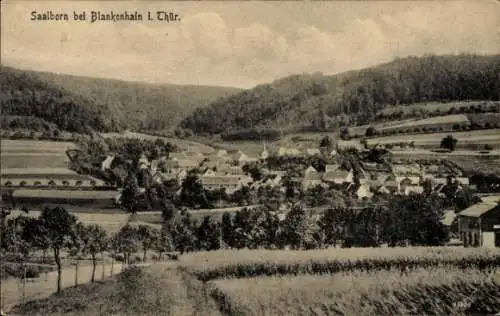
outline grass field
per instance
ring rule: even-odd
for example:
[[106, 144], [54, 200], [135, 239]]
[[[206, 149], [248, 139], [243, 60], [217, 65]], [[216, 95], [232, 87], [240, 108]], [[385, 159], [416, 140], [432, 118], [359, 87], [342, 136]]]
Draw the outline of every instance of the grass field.
[[68, 164], [68, 159], [65, 153], [66, 149], [75, 148], [74, 143], [68, 142], [38, 141], [32, 140], [15, 140], [1, 139], [1, 158], [2, 168], [66, 168]]
[[389, 126], [384, 127], [375, 125], [376, 128], [383, 130], [401, 129], [415, 127], [434, 126], [442, 124], [442, 125], [459, 124], [467, 123], [470, 121], [465, 114], [457, 114], [453, 115], [449, 115], [432, 117], [431, 118], [409, 121], [401, 122], [397, 124], [392, 124]]
[[170, 142], [175, 145], [181, 150], [190, 150], [199, 152], [204, 153], [209, 153], [213, 151], [213, 148], [204, 144], [197, 142], [188, 140], [172, 138], [168, 137], [156, 136], [143, 133], [129, 132], [128, 131], [121, 133], [102, 133], [101, 135], [106, 138], [121, 137], [128, 138], [132, 138], [152, 140], [161, 139], [166, 142]]
[[458, 141], [457, 148], [460, 148], [469, 144], [494, 144], [492, 145], [500, 144], [500, 129], [492, 129], [488, 130], [471, 131], [459, 132], [451, 132], [427, 134], [407, 135], [397, 135], [372, 138], [368, 139], [368, 145], [380, 144], [384, 144], [414, 141], [416, 146], [420, 146], [439, 147], [441, 139], [449, 135], [453, 135]]

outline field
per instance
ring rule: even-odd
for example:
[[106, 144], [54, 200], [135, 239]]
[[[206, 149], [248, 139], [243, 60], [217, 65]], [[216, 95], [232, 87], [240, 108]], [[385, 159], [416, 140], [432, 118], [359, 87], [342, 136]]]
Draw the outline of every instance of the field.
[[181, 150], [185, 151], [187, 150], [194, 151], [202, 153], [209, 153], [213, 151], [213, 148], [204, 144], [198, 142], [187, 140], [173, 138], [160, 136], [156, 136], [143, 133], [129, 132], [128, 131], [121, 133], [102, 133], [101, 135], [106, 138], [112, 138], [116, 137], [131, 138], [146, 139], [150, 140], [161, 139], [166, 142], [170, 142], [175, 145]]
[[[124, 225], [128, 222], [130, 215], [121, 211], [117, 210], [113, 213], [106, 212], [106, 210], [101, 210], [95, 209], [84, 211], [76, 211], [69, 209], [69, 212], [76, 216], [78, 220], [84, 223], [89, 224], [97, 224], [101, 226], [110, 233], [116, 232]], [[41, 212], [37, 210], [30, 211], [27, 213], [20, 211], [12, 211], [8, 218], [15, 217], [21, 215], [32, 217], [38, 217]]]
[[[222, 217], [225, 212], [235, 212], [240, 210], [245, 207], [230, 207], [232, 208], [209, 209], [189, 210], [187, 211], [193, 219], [200, 221], [206, 216], [210, 216], [213, 219], [219, 221]], [[139, 212], [134, 217], [135, 220], [147, 223], [154, 224], [161, 224], [163, 220], [162, 217], [161, 212]], [[255, 207], [253, 206], [246, 206], [249, 207]]]
[[436, 133], [428, 134], [406, 135], [399, 135], [380, 137], [372, 138], [368, 139], [368, 145], [381, 144], [385, 144], [414, 141], [416, 147], [433, 147], [438, 148], [442, 139], [443, 138], [449, 135], [453, 135], [458, 141], [457, 148], [462, 148], [471, 145], [484, 145], [488, 144], [496, 146], [500, 145], [500, 129], [492, 129], [488, 130], [473, 131], [457, 132]]
[[218, 290], [219, 295], [226, 300], [226, 311], [233, 315], [380, 315], [420, 315], [425, 314], [450, 315], [483, 305], [495, 312], [500, 306], [500, 299], [494, 297], [500, 295], [500, 280], [495, 280], [489, 275], [473, 270], [442, 269], [434, 270], [419, 269], [402, 277], [399, 271], [343, 273], [330, 276], [307, 275], [303, 276], [261, 277], [243, 280], [239, 279], [218, 280], [213, 283]]
[[303, 251], [241, 250], [226, 250], [183, 254], [178, 263], [158, 263], [141, 269], [133, 268], [115, 278], [92, 285], [86, 285], [65, 290], [61, 295], [27, 303], [12, 310], [19, 315], [92, 315], [96, 314], [117, 315], [133, 315], [140, 311], [140, 315], [256, 315], [367, 315], [492, 315], [500, 311], [500, 272], [497, 267], [500, 260], [500, 249], [425, 247], [408, 248], [379, 248], [335, 249]]
[[24, 168], [28, 167], [33, 168], [62, 168], [67, 167], [68, 158], [65, 153], [65, 150], [76, 147], [73, 143], [67, 142], [38, 141], [28, 140], [13, 140], [1, 139], [1, 154], [2, 168]]
[[412, 248], [377, 249], [373, 248], [359, 249], [336, 249], [305, 251], [273, 251], [255, 250], [221, 251], [190, 254], [181, 257], [180, 265], [184, 271], [207, 283], [213, 297], [225, 314], [234, 315], [415, 315], [429, 314], [438, 315], [454, 315], [464, 313], [494, 313], [500, 311], [500, 272], [496, 267], [500, 259], [500, 250], [437, 247], [433, 248], [418, 247]]

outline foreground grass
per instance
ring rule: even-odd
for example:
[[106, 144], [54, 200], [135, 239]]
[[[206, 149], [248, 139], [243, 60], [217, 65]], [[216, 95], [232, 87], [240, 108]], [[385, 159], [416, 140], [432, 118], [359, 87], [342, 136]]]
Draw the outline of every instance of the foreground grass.
[[247, 279], [231, 279], [212, 281], [213, 295], [227, 314], [235, 315], [394, 315], [491, 315], [500, 311], [500, 281], [491, 274], [485, 274], [475, 270], [441, 269], [419, 269], [403, 275], [397, 270], [391, 271], [344, 273], [328, 276], [306, 275], [301, 276], [263, 277]]
[[281, 275], [316, 274], [329, 274], [350, 271], [362, 270], [367, 271], [389, 270], [395, 268], [408, 268], [412, 269], [423, 267], [452, 266], [463, 269], [473, 267], [482, 270], [491, 269], [500, 265], [500, 249], [457, 248], [443, 247], [412, 247], [410, 248], [365, 248], [335, 249], [300, 251], [254, 250], [231, 250], [208, 252], [202, 252], [184, 255], [180, 259], [180, 266], [201, 280], [206, 281], [223, 278], [234, 278]]
[[74, 316], [105, 315], [195, 315], [193, 308], [182, 279], [174, 267], [167, 265], [157, 265], [146, 268], [132, 268], [117, 276], [106, 281], [74, 287], [62, 291], [60, 295], [53, 295], [46, 299], [33, 301], [15, 307], [10, 314], [21, 315], [70, 315]]

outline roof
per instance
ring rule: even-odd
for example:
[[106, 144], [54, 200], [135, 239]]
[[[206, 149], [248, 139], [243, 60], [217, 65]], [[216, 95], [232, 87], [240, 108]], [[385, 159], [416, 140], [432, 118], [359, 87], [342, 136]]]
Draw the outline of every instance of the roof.
[[337, 169], [337, 170], [326, 172], [324, 175], [324, 179], [340, 179], [338, 178], [344, 179], [348, 176], [350, 172], [342, 169]]
[[339, 167], [339, 165], [337, 164], [326, 164], [325, 168], [325, 172], [330, 172], [338, 169]]
[[304, 180], [321, 180], [321, 174], [317, 172], [311, 172], [305, 175]]
[[307, 154], [312, 155], [319, 154], [321, 153], [319, 149], [315, 148], [310, 148], [306, 149]]
[[494, 202], [482, 202], [477, 204], [476, 204], [464, 210], [459, 213], [460, 216], [477, 217], [479, 217], [490, 211], [498, 206], [498, 203]]
[[418, 167], [417, 166], [409, 165], [393, 165], [392, 169], [395, 174], [406, 175], [420, 175], [421, 173]]
[[202, 184], [207, 185], [237, 185], [239, 182], [239, 177], [235, 176], [204, 176], [200, 177]]

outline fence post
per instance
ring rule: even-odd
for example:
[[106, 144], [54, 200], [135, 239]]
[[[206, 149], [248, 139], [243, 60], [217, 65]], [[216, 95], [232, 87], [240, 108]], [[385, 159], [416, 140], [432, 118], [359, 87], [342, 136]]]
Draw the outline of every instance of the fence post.
[[102, 280], [104, 280], [105, 276], [105, 263], [104, 256], [102, 256]]
[[79, 263], [77, 259], [75, 266], [75, 286], [79, 285], [78, 284], [78, 265]]
[[22, 291], [22, 303], [24, 306], [25, 302], [25, 293], [26, 285], [27, 269], [26, 264], [24, 264], [23, 282]]

